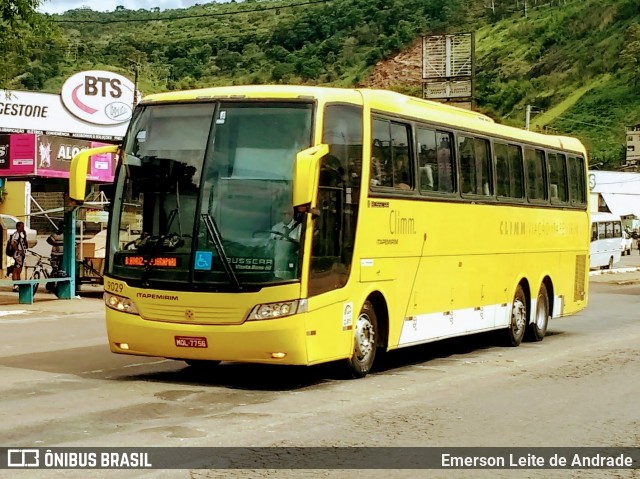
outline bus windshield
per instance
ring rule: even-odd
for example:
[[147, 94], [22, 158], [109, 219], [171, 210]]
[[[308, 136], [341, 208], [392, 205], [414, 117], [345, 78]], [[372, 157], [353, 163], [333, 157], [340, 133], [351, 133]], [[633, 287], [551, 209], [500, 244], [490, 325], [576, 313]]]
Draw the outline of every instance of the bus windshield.
[[302, 225], [294, 219], [291, 186], [296, 153], [311, 146], [313, 107], [311, 103], [289, 102], [222, 102], [147, 105], [137, 110], [123, 146], [124, 157], [115, 181], [116, 189], [108, 271], [112, 276], [157, 286], [162, 283], [172, 283], [172, 287], [216, 288], [233, 285], [237, 287], [299, 281]]

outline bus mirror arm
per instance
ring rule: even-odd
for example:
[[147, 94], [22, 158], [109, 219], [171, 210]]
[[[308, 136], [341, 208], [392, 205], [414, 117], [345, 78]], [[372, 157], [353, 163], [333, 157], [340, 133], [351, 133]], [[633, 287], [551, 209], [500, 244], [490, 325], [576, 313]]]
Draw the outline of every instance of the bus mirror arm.
[[329, 145], [325, 144], [320, 144], [301, 151], [297, 154], [293, 174], [292, 197], [294, 209], [298, 210], [300, 208], [307, 209], [305, 211], [313, 214], [311, 205], [318, 187], [320, 160], [329, 153]]
[[71, 162], [69, 174], [69, 204], [82, 205], [86, 195], [86, 178], [88, 171], [90, 157], [94, 155], [107, 153], [116, 154], [119, 148], [117, 145], [109, 145], [85, 150], [75, 155]]

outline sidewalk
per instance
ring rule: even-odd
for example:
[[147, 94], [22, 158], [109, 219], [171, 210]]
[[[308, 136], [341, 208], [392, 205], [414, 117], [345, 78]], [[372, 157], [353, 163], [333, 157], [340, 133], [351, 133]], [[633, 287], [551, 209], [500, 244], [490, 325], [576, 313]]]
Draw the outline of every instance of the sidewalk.
[[14, 315], [21, 311], [23, 315], [28, 313], [31, 317], [38, 316], [50, 316], [70, 314], [89, 313], [94, 313], [100, 311], [104, 308], [102, 287], [97, 287], [89, 285], [82, 285], [80, 296], [73, 299], [67, 300], [58, 299], [55, 295], [39, 289], [35, 295], [33, 304], [18, 304], [18, 294], [11, 291], [10, 287], [0, 287], [0, 320], [4, 316]]

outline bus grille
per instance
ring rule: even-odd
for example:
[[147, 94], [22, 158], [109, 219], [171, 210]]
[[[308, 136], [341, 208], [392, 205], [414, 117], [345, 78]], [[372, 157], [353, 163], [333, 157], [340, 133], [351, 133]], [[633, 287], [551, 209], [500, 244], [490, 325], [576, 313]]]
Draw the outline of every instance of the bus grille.
[[575, 276], [574, 287], [574, 302], [581, 301], [585, 299], [585, 284], [586, 278], [585, 274], [586, 270], [586, 255], [577, 255], [576, 258]]
[[239, 324], [243, 323], [249, 311], [240, 308], [226, 307], [192, 307], [161, 305], [138, 305], [141, 317], [146, 320], [176, 323], [191, 324], [206, 324], [210, 325], [229, 324]]

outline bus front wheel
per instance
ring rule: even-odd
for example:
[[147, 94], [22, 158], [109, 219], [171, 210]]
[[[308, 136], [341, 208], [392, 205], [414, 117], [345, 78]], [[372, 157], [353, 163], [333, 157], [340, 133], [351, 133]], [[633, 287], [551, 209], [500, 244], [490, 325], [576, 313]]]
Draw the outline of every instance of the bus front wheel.
[[372, 304], [366, 300], [359, 314], [355, 325], [354, 344], [354, 350], [352, 356], [346, 360], [347, 370], [352, 378], [361, 378], [367, 375], [371, 369], [376, 355], [378, 328], [377, 318]]
[[514, 297], [511, 308], [510, 319], [510, 324], [506, 331], [506, 345], [516, 347], [522, 342], [528, 321], [527, 306], [526, 297], [523, 289], [521, 285], [518, 285]]
[[549, 300], [546, 286], [543, 284], [540, 288], [536, 303], [536, 308], [534, 320], [527, 326], [527, 339], [531, 341], [541, 341], [546, 334], [550, 314], [549, 313]]

